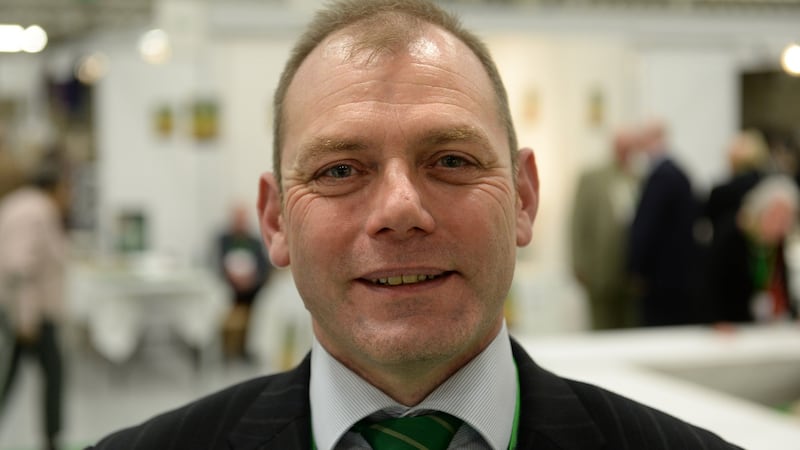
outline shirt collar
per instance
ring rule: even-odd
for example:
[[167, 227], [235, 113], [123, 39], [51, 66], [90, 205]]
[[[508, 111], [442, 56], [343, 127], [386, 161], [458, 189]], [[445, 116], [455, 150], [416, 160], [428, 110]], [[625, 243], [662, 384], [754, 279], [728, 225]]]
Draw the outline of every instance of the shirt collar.
[[420, 410], [438, 410], [459, 417], [474, 429], [495, 449], [507, 448], [511, 435], [518, 384], [516, 380], [516, 372], [507, 329], [504, 322], [500, 331], [487, 348], [438, 387], [418, 405], [410, 408], [401, 405], [357, 375], [334, 358], [314, 339], [312, 346], [311, 363], [310, 398], [313, 436], [319, 450], [331, 450], [342, 436], [359, 420], [383, 409], [393, 415], [413, 415]]

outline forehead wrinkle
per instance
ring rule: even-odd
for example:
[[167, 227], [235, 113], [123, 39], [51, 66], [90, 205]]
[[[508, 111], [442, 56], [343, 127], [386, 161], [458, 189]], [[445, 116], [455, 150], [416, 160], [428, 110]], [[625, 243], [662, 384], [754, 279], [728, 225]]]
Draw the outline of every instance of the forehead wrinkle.
[[[456, 91], [461, 95], [467, 95], [459, 90], [462, 88], [468, 88], [468, 91], [478, 99], [486, 100], [492, 104], [494, 108], [497, 108], [493, 92], [484, 90], [484, 87], [491, 89], [490, 82], [487, 77], [485, 81], [486, 85], [484, 86], [466, 73], [447, 67], [438, 66], [425, 61], [415, 61], [410, 64], [417, 67], [425, 68], [434, 72], [442, 72], [455, 78], [465, 82], [461, 88], [455, 88], [448, 86], [440, 86], [440, 89], [451, 91]], [[440, 75], [429, 74], [426, 79], [441, 79]], [[419, 82], [416, 84], [424, 84], [424, 82]], [[489, 95], [488, 99], [486, 96], [487, 92]]]

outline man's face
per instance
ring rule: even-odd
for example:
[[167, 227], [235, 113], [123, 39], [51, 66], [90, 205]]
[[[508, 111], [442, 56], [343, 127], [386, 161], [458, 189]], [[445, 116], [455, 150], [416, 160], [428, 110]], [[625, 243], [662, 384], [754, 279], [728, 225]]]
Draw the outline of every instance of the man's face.
[[343, 50], [351, 41], [347, 29], [335, 33], [310, 54], [297, 73], [287, 93], [285, 104], [285, 135], [282, 166], [284, 202], [282, 209], [274, 207], [278, 196], [273, 176], [262, 177], [260, 208], [262, 227], [273, 263], [291, 266], [296, 285], [312, 318], [316, 337], [329, 352], [353, 368], [448, 362], [475, 355], [497, 333], [502, 321], [502, 305], [510, 286], [515, 262], [515, 246], [528, 244], [536, 203], [535, 164], [530, 150], [522, 151], [524, 195], [517, 196], [505, 129], [498, 118], [493, 91], [488, 78], [475, 56], [460, 41], [433, 27], [406, 50], [367, 61], [364, 55], [348, 58]]

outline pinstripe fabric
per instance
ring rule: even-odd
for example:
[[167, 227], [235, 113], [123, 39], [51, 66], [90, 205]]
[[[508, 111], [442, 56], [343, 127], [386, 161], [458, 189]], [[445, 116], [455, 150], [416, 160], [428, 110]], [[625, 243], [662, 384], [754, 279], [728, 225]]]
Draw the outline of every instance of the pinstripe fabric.
[[586, 450], [591, 449], [674, 450], [692, 449], [715, 450], [740, 448], [727, 442], [710, 432], [693, 426], [666, 414], [595, 386], [559, 377], [537, 366], [517, 343], [512, 340], [512, 348], [520, 373], [521, 407], [518, 448], [540, 450], [563, 449]]
[[101, 441], [93, 448], [99, 450], [217, 450], [310, 449], [310, 414], [308, 405], [309, 359], [307, 359], [293, 371], [251, 380], [211, 395], [184, 407], [156, 417], [138, 426], [120, 431]]
[[[737, 448], [709, 432], [695, 427], [659, 411], [591, 385], [561, 378], [537, 366], [516, 342], [512, 341], [512, 349], [520, 373], [521, 411], [517, 449], [552, 450], [630, 449], [664, 450], [687, 449], [716, 450]], [[300, 366], [292, 371], [249, 381], [212, 395], [187, 406], [154, 418], [144, 424], [118, 432], [101, 441], [94, 450], [306, 450], [310, 448], [310, 417], [308, 399], [310, 361], [307, 357]]]

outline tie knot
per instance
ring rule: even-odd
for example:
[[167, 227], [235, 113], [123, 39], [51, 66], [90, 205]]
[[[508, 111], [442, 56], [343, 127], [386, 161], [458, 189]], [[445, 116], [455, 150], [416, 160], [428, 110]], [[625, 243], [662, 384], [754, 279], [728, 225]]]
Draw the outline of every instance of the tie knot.
[[446, 450], [454, 435], [462, 423], [460, 419], [448, 414], [439, 412], [429, 414], [411, 417], [394, 418], [372, 423], [362, 421], [357, 424], [354, 429], [361, 434], [374, 450]]

